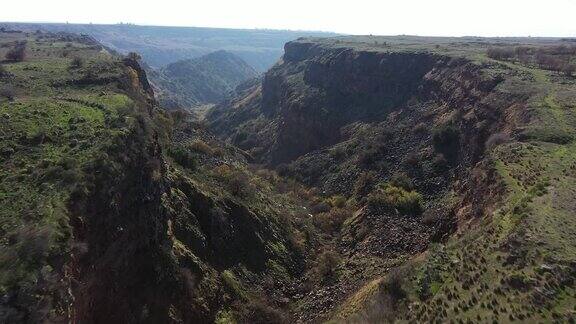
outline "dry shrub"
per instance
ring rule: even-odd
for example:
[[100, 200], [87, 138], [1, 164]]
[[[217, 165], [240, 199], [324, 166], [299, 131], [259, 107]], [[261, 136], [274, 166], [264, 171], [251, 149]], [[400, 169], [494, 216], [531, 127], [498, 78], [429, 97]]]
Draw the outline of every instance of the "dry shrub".
[[207, 143], [199, 139], [195, 139], [189, 146], [190, 149], [196, 152], [208, 155], [213, 155], [214, 151]]
[[387, 276], [380, 284], [377, 292], [372, 303], [368, 305], [364, 311], [359, 314], [356, 318], [351, 321], [354, 323], [394, 323], [398, 315], [400, 303], [406, 298], [407, 294], [403, 287], [405, 280], [410, 274], [411, 270], [410, 266], [397, 267], [390, 270]]
[[362, 200], [372, 191], [375, 184], [375, 180], [376, 176], [375, 173], [370, 171], [371, 172], [363, 172], [357, 179], [354, 184], [353, 191], [355, 197], [360, 201]]
[[316, 281], [322, 284], [327, 284], [335, 282], [338, 279], [337, 268], [341, 260], [339, 255], [336, 251], [328, 250], [319, 255], [315, 269]]
[[331, 208], [330, 204], [329, 204], [324, 201], [320, 199], [317, 200], [311, 203], [310, 208], [311, 213], [313, 214], [317, 214], [329, 212], [331, 209]]
[[349, 209], [343, 208], [333, 208], [328, 212], [319, 214], [314, 217], [314, 222], [316, 226], [322, 230], [327, 233], [334, 233], [339, 232], [341, 228], [344, 221], [350, 217], [351, 213]]
[[2, 97], [6, 98], [11, 101], [14, 100], [15, 96], [15, 92], [14, 88], [10, 85], [6, 85], [1, 87], [0, 88], [0, 97]]
[[264, 324], [277, 323], [277, 324], [290, 323], [290, 321], [287, 315], [279, 310], [271, 306], [262, 300], [257, 299], [249, 301], [247, 304], [242, 305], [237, 315], [240, 323]]
[[490, 151], [496, 147], [502, 144], [506, 143], [510, 141], [510, 136], [504, 133], [495, 133], [490, 136], [487, 140], [485, 144], [487, 150]]
[[190, 113], [184, 110], [180, 109], [176, 110], [173, 110], [169, 111], [169, 113], [174, 122], [175, 125], [178, 126], [180, 125], [188, 119], [190, 118]]
[[515, 52], [514, 48], [498, 48], [492, 47], [487, 50], [487, 56], [493, 59], [500, 60], [506, 60], [515, 57]]
[[232, 168], [226, 165], [221, 165], [216, 167], [212, 171], [213, 176], [221, 180], [232, 195], [238, 197], [246, 197], [250, 196], [255, 193], [255, 186], [251, 183], [250, 178], [247, 174], [239, 170], [232, 169]]
[[6, 60], [15, 62], [19, 62], [24, 61], [26, 54], [26, 42], [24, 41], [22, 42], [18, 42], [12, 49], [7, 52], [5, 56]]

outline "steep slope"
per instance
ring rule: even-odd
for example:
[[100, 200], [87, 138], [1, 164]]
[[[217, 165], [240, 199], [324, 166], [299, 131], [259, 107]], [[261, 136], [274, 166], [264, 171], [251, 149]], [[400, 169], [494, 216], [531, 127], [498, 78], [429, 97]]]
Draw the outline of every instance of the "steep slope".
[[159, 71], [150, 73], [152, 83], [156, 85], [158, 98], [162, 106], [171, 109], [178, 107], [187, 108], [212, 103], [217, 103], [221, 101], [243, 82], [256, 77], [257, 73], [250, 66], [237, 56], [225, 51], [217, 51], [195, 59], [175, 62]]
[[24, 60], [4, 62], [0, 71], [0, 116], [6, 121], [0, 127], [1, 142], [0, 203], [0, 291], [4, 297], [0, 302], [0, 322], [15, 323], [60, 322], [197, 323], [234, 318], [247, 322], [260, 318], [270, 318], [275, 322], [283, 320], [283, 293], [264, 289], [266, 283], [282, 286], [302, 271], [303, 249], [297, 245], [290, 215], [298, 210], [292, 202], [274, 192], [266, 182], [247, 169], [244, 156], [236, 150], [212, 141], [212, 148], [199, 145], [202, 132], [179, 113], [171, 115], [158, 109], [145, 74], [134, 56], [123, 58], [110, 54], [91, 38], [65, 34], [1, 32], [0, 56], [26, 41]]
[[[245, 150], [256, 160], [317, 189], [328, 202], [343, 199], [353, 212], [342, 216], [332, 211], [313, 212], [316, 221], [338, 224], [329, 244], [342, 259], [332, 266], [341, 279], [316, 289], [297, 302], [294, 315], [302, 321], [351, 320], [374, 322], [404, 320], [429, 321], [459, 320], [464, 321], [489, 321], [570, 319], [574, 303], [573, 263], [575, 259], [572, 221], [567, 215], [574, 214], [570, 186], [574, 130], [574, 78], [538, 64], [537, 57], [547, 56], [569, 63], [573, 58], [571, 48], [554, 39], [430, 39], [410, 37], [347, 37], [332, 39], [303, 39], [286, 44], [284, 59], [266, 74], [262, 82], [239, 96], [214, 108], [207, 116], [211, 128], [223, 138]], [[535, 59], [495, 60], [487, 56], [492, 47], [531, 52]]]

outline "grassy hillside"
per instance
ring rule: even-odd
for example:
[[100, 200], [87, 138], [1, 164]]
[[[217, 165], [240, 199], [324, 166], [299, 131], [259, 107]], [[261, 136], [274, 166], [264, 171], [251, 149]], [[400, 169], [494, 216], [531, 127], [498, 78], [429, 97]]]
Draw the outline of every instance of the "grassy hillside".
[[[0, 33], [0, 57], [4, 57], [18, 43], [25, 47], [25, 56], [16, 61], [4, 61], [1, 66], [0, 86], [2, 93], [0, 100], [0, 112], [3, 122], [0, 128], [1, 140], [0, 204], [2, 208], [0, 216], [2, 243], [1, 251], [0, 290], [9, 297], [3, 305], [4, 319], [35, 321], [46, 315], [39, 310], [46, 308], [54, 319], [61, 317], [70, 298], [61, 282], [67, 255], [72, 252], [69, 201], [72, 194], [90, 188], [91, 180], [85, 169], [100, 158], [113, 143], [129, 134], [135, 122], [128, 117], [138, 104], [129, 94], [146, 98], [136, 72], [125, 65], [120, 58], [110, 55], [98, 44], [87, 38], [70, 35], [60, 35], [16, 33]], [[26, 314], [16, 310], [21, 306], [32, 311]]]
[[146, 77], [134, 56], [120, 57], [109, 53], [90, 38], [66, 34], [3, 32], [0, 36], [0, 56], [24, 45], [24, 57], [2, 62], [0, 81], [1, 151], [0, 192], [0, 291], [4, 297], [0, 303], [0, 321], [13, 323], [50, 321], [107, 322], [210, 322], [228, 319], [248, 321], [265, 316], [275, 321], [284, 320], [284, 293], [264, 288], [270, 285], [286, 286], [302, 268], [304, 248], [297, 243], [291, 215], [301, 210], [287, 197], [277, 192], [271, 184], [248, 168], [243, 153], [210, 137], [184, 113], [167, 114], [156, 107]]

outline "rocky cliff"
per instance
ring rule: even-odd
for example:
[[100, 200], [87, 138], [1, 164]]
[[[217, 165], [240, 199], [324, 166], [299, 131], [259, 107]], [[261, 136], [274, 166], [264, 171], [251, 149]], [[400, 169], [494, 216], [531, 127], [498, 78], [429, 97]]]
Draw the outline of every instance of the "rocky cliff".
[[[537, 107], [558, 107], [556, 91], [563, 92], [564, 107], [575, 100], [566, 92], [573, 80], [517, 62], [495, 61], [484, 54], [497, 40], [360, 37], [344, 37], [333, 39], [302, 39], [286, 44], [284, 58], [266, 74], [262, 82], [240, 96], [215, 107], [207, 116], [212, 130], [228, 141], [249, 152], [257, 161], [318, 190], [328, 197], [343, 197], [357, 210], [343, 222], [332, 243], [343, 258], [338, 269], [348, 277], [337, 286], [323, 287], [304, 298], [295, 314], [303, 321], [354, 316], [365, 321], [390, 321], [396, 317], [421, 320], [453, 317], [465, 318], [490, 294], [466, 293], [471, 282], [489, 283], [491, 276], [502, 277], [502, 291], [509, 289], [508, 276], [514, 276], [511, 266], [494, 258], [493, 252], [513, 240], [518, 244], [530, 246], [530, 239], [522, 236], [529, 223], [548, 216], [533, 199], [539, 183], [548, 177], [538, 172], [530, 174], [518, 188], [511, 179], [518, 165], [532, 164], [522, 158], [513, 162], [509, 158], [518, 150], [529, 156], [532, 149], [565, 143], [562, 138], [572, 132], [573, 123], [563, 124], [560, 136], [549, 137], [551, 112]], [[546, 314], [522, 313], [516, 308], [530, 298], [527, 294], [505, 305], [505, 313], [513, 318], [546, 318]], [[491, 241], [463, 255], [457, 252], [459, 244], [470, 247], [466, 241], [483, 240]], [[448, 266], [446, 258], [466, 262], [464, 274], [458, 276], [454, 266]], [[474, 253], [497, 269], [495, 274], [471, 260]], [[530, 44], [531, 51], [554, 52], [549, 43]], [[468, 306], [457, 305], [450, 309], [433, 305], [438, 302], [446, 303], [446, 295], [451, 305], [462, 299]], [[407, 291], [390, 291], [389, 280], [407, 287]], [[425, 261], [403, 262], [423, 252]], [[380, 281], [370, 281], [387, 273], [389, 269], [397, 269]], [[479, 318], [499, 318], [487, 310]], [[409, 297], [411, 288], [419, 292], [419, 297]], [[557, 291], [570, 290], [570, 284], [563, 284]], [[441, 245], [442, 250], [430, 249], [432, 243]], [[529, 273], [531, 268], [522, 265], [522, 273]], [[359, 303], [370, 304], [363, 310], [358, 309]], [[410, 310], [422, 303], [419, 313]], [[559, 219], [569, 208], [555, 214]], [[329, 316], [332, 306], [340, 309]], [[406, 278], [398, 282], [398, 271]], [[441, 285], [440, 293], [430, 285]], [[553, 242], [553, 235], [541, 240]], [[448, 280], [459, 281], [455, 288]], [[556, 264], [564, 258], [557, 255]], [[507, 248], [505, 253], [516, 254]]]

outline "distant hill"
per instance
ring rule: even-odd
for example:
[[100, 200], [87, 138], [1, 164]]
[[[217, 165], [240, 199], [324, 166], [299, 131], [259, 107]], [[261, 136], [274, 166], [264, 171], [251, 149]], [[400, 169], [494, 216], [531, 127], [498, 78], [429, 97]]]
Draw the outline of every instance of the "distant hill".
[[13, 29], [33, 31], [39, 29], [52, 32], [70, 32], [90, 35], [98, 40], [102, 44], [123, 54], [134, 51], [139, 53], [150, 66], [157, 68], [162, 67], [180, 60], [189, 59], [202, 56], [218, 50], [225, 50], [240, 57], [258, 71], [263, 72], [269, 68], [282, 56], [284, 44], [300, 37], [317, 36], [332, 36], [336, 34], [317, 32], [274, 30], [249, 30], [214, 28], [142, 26], [123, 24], [112, 25], [27, 23], [0, 23], [0, 27], [5, 26]]
[[149, 77], [154, 85], [157, 96], [162, 106], [169, 108], [175, 108], [180, 107], [187, 108], [200, 105], [220, 102], [239, 85], [249, 79], [255, 78], [258, 74], [254, 69], [243, 60], [234, 54], [222, 50], [197, 58], [184, 60], [173, 63], [162, 69], [155, 71], [149, 70]]

